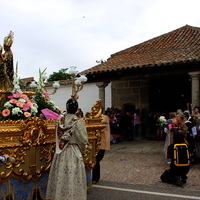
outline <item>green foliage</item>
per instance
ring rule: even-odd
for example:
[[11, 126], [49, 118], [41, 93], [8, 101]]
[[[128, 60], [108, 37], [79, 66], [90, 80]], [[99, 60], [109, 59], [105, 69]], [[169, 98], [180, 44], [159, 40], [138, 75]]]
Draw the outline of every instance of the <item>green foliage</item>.
[[37, 92], [36, 93], [35, 97], [34, 95], [34, 100], [37, 104], [38, 108], [38, 114], [36, 115], [40, 116], [41, 112], [42, 109], [47, 108], [50, 110], [51, 110], [57, 113], [58, 114], [60, 114], [60, 111], [53, 101], [52, 101], [47, 97], [49, 96], [45, 96], [43, 93]]
[[71, 74], [66, 73], [66, 71], [68, 68], [64, 69], [62, 69], [57, 72], [53, 72], [53, 74], [51, 74], [47, 80], [48, 82], [62, 80], [66, 80], [71, 78], [70, 75]]

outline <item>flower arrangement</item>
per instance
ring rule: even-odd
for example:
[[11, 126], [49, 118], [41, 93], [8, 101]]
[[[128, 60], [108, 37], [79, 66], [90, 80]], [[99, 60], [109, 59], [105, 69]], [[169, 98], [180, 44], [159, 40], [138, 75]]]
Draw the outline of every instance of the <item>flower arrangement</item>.
[[37, 104], [31, 101], [28, 96], [22, 93], [18, 92], [14, 93], [10, 93], [12, 94], [6, 98], [8, 98], [8, 101], [4, 104], [2, 112], [1, 120], [11, 119], [14, 120], [22, 119], [26, 119], [29, 117], [36, 116], [37, 112], [38, 112], [37, 108]]
[[19, 85], [18, 68], [18, 64], [17, 62], [16, 68], [13, 79], [13, 89], [10, 95], [5, 98], [5, 100], [1, 101], [0, 112], [0, 120], [6, 120], [10, 119], [13, 120], [17, 120], [21, 119], [24, 120], [28, 118], [29, 117], [37, 116], [38, 117], [44, 117], [41, 110], [48, 109], [58, 114], [62, 113], [61, 112], [58, 108], [53, 101], [50, 100], [48, 92], [46, 92], [44, 87], [44, 83], [42, 79], [42, 76], [46, 69], [43, 72], [39, 71], [39, 83], [37, 89], [36, 87], [35, 95], [30, 99], [27, 95], [23, 93]]
[[53, 101], [51, 101], [51, 100], [48, 93], [45, 89], [45, 87], [42, 77], [46, 70], [45, 68], [42, 72], [39, 68], [39, 77], [38, 86], [36, 90], [36, 93], [33, 98], [36, 103], [37, 103], [38, 107], [38, 113], [41, 117], [40, 113], [41, 115], [41, 110], [46, 108], [58, 114], [62, 113], [61, 112], [58, 107], [57, 107]]
[[164, 128], [166, 125], [167, 120], [166, 119], [164, 116], [160, 116], [157, 122], [159, 126]]
[[41, 114], [41, 110], [45, 108], [49, 108], [48, 109], [57, 113], [60, 114], [60, 110], [59, 109], [55, 104], [54, 102], [50, 100], [48, 92], [44, 91], [41, 92], [37, 91], [36, 92], [36, 93], [34, 97], [33, 98], [36, 103], [37, 101], [38, 109], [38, 113]]

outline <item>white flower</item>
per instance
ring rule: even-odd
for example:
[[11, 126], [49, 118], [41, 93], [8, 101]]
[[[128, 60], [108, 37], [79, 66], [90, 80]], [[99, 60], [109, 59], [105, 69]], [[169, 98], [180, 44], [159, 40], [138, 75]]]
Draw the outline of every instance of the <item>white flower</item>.
[[10, 102], [6, 102], [4, 105], [5, 108], [12, 108], [13, 106]]
[[164, 116], [160, 116], [158, 120], [159, 125], [161, 126], [165, 125], [167, 120], [166, 120]]
[[12, 113], [13, 115], [17, 115], [21, 113], [23, 113], [22, 110], [21, 111], [19, 107], [16, 107], [12, 109]]
[[36, 114], [38, 112], [36, 107], [32, 106], [31, 109], [31, 114]]
[[33, 105], [37, 110], [38, 106], [36, 102], [34, 102]]
[[17, 102], [24, 103], [27, 101], [25, 99], [21, 98], [17, 100], [19, 101]]
[[56, 104], [52, 101], [48, 101], [48, 104], [52, 106], [54, 106]]

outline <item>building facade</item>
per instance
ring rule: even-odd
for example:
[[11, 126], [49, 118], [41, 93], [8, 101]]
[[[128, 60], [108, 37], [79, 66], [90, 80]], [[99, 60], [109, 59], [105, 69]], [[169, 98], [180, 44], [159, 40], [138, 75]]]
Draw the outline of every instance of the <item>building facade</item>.
[[[106, 87], [107, 83], [111, 84], [111, 105], [114, 107], [121, 108], [125, 111], [129, 110], [133, 113], [136, 108], [142, 109], [145, 108], [150, 111], [159, 110], [164, 112], [175, 111], [179, 108], [186, 110], [188, 102], [194, 106], [199, 106], [199, 94], [200, 60], [200, 28], [187, 25], [180, 28], [124, 50], [111, 55], [111, 56], [107, 61], [82, 72], [87, 74], [88, 80], [90, 83], [99, 82]], [[99, 89], [99, 95], [104, 97], [103, 85], [100, 91]]]

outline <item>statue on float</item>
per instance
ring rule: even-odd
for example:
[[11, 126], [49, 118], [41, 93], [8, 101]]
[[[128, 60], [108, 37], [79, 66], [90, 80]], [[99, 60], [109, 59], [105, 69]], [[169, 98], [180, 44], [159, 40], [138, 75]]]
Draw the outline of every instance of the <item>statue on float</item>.
[[[13, 54], [11, 50], [11, 47], [13, 43], [14, 34], [11, 30], [10, 33], [4, 39], [3, 49], [1, 45], [0, 48], [0, 90], [7, 91], [11, 91], [12, 89], [12, 84], [14, 72], [13, 65]], [[4, 48], [4, 53], [3, 51]]]

